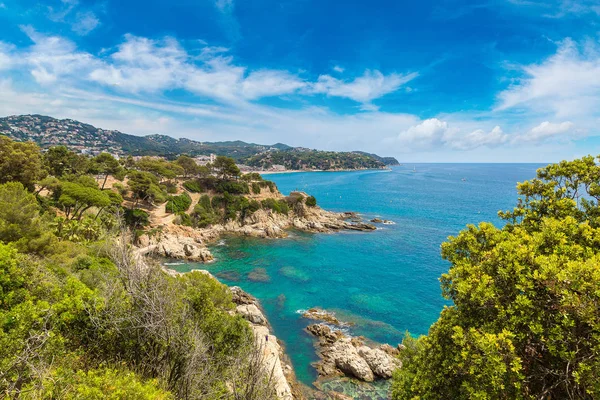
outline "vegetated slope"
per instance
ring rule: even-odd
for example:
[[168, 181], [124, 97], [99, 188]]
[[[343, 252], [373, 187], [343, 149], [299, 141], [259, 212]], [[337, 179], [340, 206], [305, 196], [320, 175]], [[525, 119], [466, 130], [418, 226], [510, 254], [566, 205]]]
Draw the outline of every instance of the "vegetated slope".
[[[44, 148], [59, 145], [65, 145], [74, 150], [94, 152], [106, 151], [114, 154], [127, 155], [156, 155], [172, 158], [179, 154], [188, 154], [193, 156], [214, 154], [232, 157], [238, 162], [244, 162], [255, 157], [281, 151], [295, 151], [296, 158], [300, 157], [300, 161], [307, 165], [321, 169], [344, 168], [362, 168], [363, 164], [367, 168], [378, 168], [376, 161], [387, 163], [387, 159], [365, 153], [366, 159], [359, 162], [356, 156], [348, 156], [356, 153], [345, 153], [323, 152], [338, 155], [334, 157], [328, 156], [336, 163], [328, 168], [321, 162], [318, 168], [314, 158], [303, 160], [304, 156], [311, 156], [315, 151], [303, 152], [307, 149], [293, 148], [282, 143], [277, 143], [273, 145], [263, 145], [238, 141], [208, 142], [201, 142], [184, 138], [178, 139], [165, 135], [156, 134], [145, 136], [132, 135], [113, 130], [106, 130], [71, 119], [60, 119], [39, 115], [19, 115], [0, 118], [0, 133], [13, 139], [21, 141], [32, 140]], [[392, 159], [388, 164], [393, 166], [396, 160]], [[346, 167], [337, 167], [338, 164], [348, 165]]]
[[280, 151], [274, 151], [258, 154], [242, 161], [251, 167], [268, 168], [277, 165], [282, 165], [291, 170], [332, 170], [355, 169], [362, 169], [385, 168], [386, 164], [370, 155], [356, 152], [339, 152], [323, 151], [303, 149], [291, 149]]

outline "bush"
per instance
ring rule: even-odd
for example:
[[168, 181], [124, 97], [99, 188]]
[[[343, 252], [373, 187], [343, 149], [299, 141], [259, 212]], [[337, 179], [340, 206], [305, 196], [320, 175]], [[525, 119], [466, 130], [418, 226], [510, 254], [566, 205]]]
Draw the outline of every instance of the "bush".
[[176, 224], [187, 226], [193, 226], [193, 220], [191, 216], [184, 212], [178, 212], [175, 221]]
[[183, 183], [184, 188], [190, 192], [193, 193], [202, 193], [206, 191], [199, 181], [195, 180], [191, 180]]
[[143, 210], [139, 209], [125, 209], [124, 214], [124, 219], [127, 226], [134, 230], [140, 229], [148, 225], [149, 225], [149, 214]]
[[184, 212], [188, 210], [192, 202], [191, 198], [186, 192], [178, 196], [172, 196], [169, 198], [165, 207], [166, 212], [175, 213]]
[[270, 198], [262, 200], [261, 204], [264, 209], [269, 209], [275, 212], [285, 214], [287, 215], [289, 211], [289, 207], [286, 201], [284, 200], [276, 200], [272, 198]]
[[253, 173], [249, 173], [245, 174], [241, 177], [241, 179], [247, 182], [258, 181], [263, 181], [263, 177], [258, 173], [254, 172]]
[[177, 192], [177, 185], [176, 183], [172, 181], [169, 181], [165, 183], [166, 192], [169, 194], [176, 194]]
[[210, 206], [210, 203], [207, 208], [207, 206], [203, 204], [199, 203], [195, 207], [193, 212], [191, 216], [193, 226], [203, 228], [214, 224], [219, 222], [219, 217]]
[[248, 184], [244, 182], [226, 181], [222, 181], [216, 186], [216, 191], [220, 193], [224, 193], [226, 192], [232, 194], [248, 194], [249, 192]]
[[311, 207], [315, 207], [317, 204], [316, 198], [314, 196], [310, 196], [306, 198], [305, 203], [307, 206]]
[[253, 182], [252, 185], [252, 193], [255, 194], [260, 194], [261, 192], [261, 187], [259, 183], [257, 182]]

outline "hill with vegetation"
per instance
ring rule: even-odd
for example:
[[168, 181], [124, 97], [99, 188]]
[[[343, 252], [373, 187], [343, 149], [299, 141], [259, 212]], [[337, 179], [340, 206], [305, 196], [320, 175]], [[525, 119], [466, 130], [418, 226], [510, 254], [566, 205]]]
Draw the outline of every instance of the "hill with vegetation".
[[[302, 149], [289, 149], [287, 150], [265, 152], [247, 158], [243, 160], [244, 164], [253, 167], [261, 169], [267, 169], [271, 168], [275, 165], [280, 165], [289, 170], [344, 170], [367, 169], [379, 169], [386, 168], [387, 165], [382, 158], [376, 158], [369, 154], [357, 152], [337, 152]], [[397, 165], [398, 161], [387, 159], [393, 165]]]
[[320, 165], [320, 169], [332, 169], [337, 167], [323, 161], [330, 158], [335, 165], [344, 164], [348, 169], [361, 168], [381, 168], [388, 164], [393, 166], [398, 162], [392, 158], [383, 158], [365, 153], [342, 153], [326, 152], [326, 157], [314, 157], [315, 151], [303, 151], [281, 143], [270, 145], [262, 145], [240, 141], [202, 142], [183, 138], [178, 139], [165, 135], [156, 134], [145, 136], [130, 135], [114, 130], [106, 130], [71, 119], [60, 119], [39, 115], [19, 115], [0, 118], [0, 133], [18, 141], [33, 141], [43, 148], [59, 145], [66, 145], [69, 149], [92, 154], [106, 152], [117, 155], [152, 156], [162, 156], [172, 160], [181, 154], [193, 156], [214, 154], [230, 157], [240, 164], [247, 164], [249, 160], [266, 159], [268, 154], [283, 151], [294, 151], [295, 158], [300, 158], [301, 164], [308, 165], [310, 170]]

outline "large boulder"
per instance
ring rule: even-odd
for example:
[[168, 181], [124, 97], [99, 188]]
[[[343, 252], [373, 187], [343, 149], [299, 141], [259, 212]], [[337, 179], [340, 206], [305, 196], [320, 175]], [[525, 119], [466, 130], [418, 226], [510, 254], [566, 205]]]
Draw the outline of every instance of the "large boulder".
[[358, 379], [368, 382], [372, 382], [374, 379], [373, 373], [368, 363], [361, 356], [348, 338], [337, 341], [332, 347], [331, 350], [331, 356], [335, 361], [335, 365], [343, 372], [348, 375], [354, 376]]
[[391, 378], [394, 370], [400, 367], [400, 362], [395, 358], [381, 349], [373, 349], [366, 346], [362, 346], [357, 349], [358, 354], [365, 360], [374, 374], [382, 378], [387, 379]]
[[247, 320], [252, 323], [258, 325], [267, 325], [266, 319], [262, 313], [255, 304], [244, 304], [236, 306], [236, 312], [241, 315]]

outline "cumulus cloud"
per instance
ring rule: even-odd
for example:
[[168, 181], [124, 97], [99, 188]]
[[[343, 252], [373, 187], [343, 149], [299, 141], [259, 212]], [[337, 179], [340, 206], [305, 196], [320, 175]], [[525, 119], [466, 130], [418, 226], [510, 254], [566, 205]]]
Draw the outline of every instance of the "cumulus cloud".
[[524, 134], [520, 135], [516, 138], [516, 141], [540, 142], [551, 138], [560, 137], [564, 138], [569, 136], [569, 134], [574, 132], [574, 123], [567, 121], [560, 123], [552, 123], [548, 121], [545, 121]]
[[496, 147], [507, 142], [508, 137], [499, 126], [494, 127], [489, 133], [482, 129], [477, 129], [466, 133], [458, 127], [452, 127], [445, 121], [435, 118], [425, 120], [403, 131], [398, 136], [398, 141], [404, 146], [410, 149], [431, 149], [442, 146], [457, 150], [470, 150], [484, 146], [491, 148]]
[[320, 75], [317, 82], [312, 85], [311, 91], [314, 93], [321, 93], [330, 96], [345, 97], [361, 103], [369, 103], [373, 100], [395, 91], [403, 85], [417, 77], [418, 73], [410, 73], [405, 75], [393, 73], [389, 75], [385, 75], [376, 70], [372, 71], [368, 70], [362, 76], [358, 77], [351, 81], [344, 81], [333, 77], [329, 75]]
[[398, 135], [398, 140], [404, 145], [410, 146], [412, 148], [428, 148], [442, 143], [444, 137], [455, 132], [455, 129], [450, 129], [447, 122], [435, 118], [431, 118], [423, 121], [417, 125], [412, 126]]
[[552, 112], [556, 118], [566, 118], [589, 115], [600, 109], [600, 47], [598, 42], [590, 41], [583, 43], [577, 43], [570, 39], [567, 39], [560, 43], [557, 53], [538, 64], [534, 64], [521, 67], [523, 77], [518, 82], [499, 94], [498, 99], [497, 111], [512, 109], [523, 109], [541, 113]]
[[344, 68], [338, 65], [337, 65], [333, 67], [332, 70], [339, 73], [343, 73], [345, 70]]

